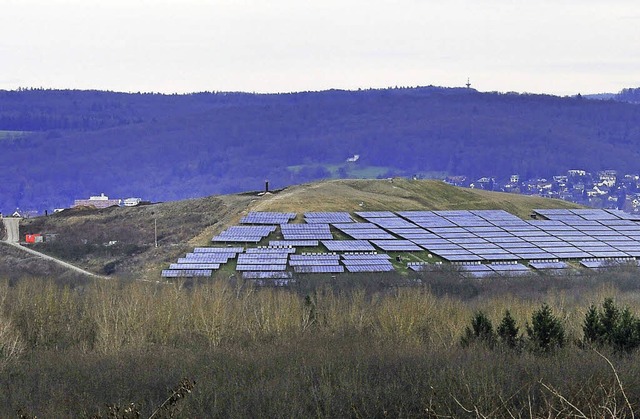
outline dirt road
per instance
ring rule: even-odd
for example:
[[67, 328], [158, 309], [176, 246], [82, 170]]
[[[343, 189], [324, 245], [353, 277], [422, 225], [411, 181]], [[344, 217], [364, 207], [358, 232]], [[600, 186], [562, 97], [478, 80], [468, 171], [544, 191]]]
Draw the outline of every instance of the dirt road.
[[5, 243], [23, 251], [58, 264], [66, 268], [91, 277], [100, 278], [107, 278], [82, 269], [63, 261], [28, 248], [24, 247], [19, 244], [19, 224], [20, 218], [6, 217], [2, 219], [7, 233]]
[[96, 278], [109, 279], [108, 277], [98, 275], [88, 271], [82, 269], [61, 260], [55, 258], [33, 250], [20, 245], [21, 244], [15, 243], [5, 242], [6, 244], [14, 247], [43, 259], [53, 262], [62, 266], [66, 268], [85, 275]]

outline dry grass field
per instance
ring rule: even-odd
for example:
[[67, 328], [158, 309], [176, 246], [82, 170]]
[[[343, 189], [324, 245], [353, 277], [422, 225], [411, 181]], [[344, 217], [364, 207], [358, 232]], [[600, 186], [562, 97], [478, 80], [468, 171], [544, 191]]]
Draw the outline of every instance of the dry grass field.
[[[178, 283], [170, 286], [138, 282], [100, 281], [78, 285], [61, 285], [40, 279], [0, 283], [0, 387], [0, 417], [10, 417], [18, 413], [47, 417], [148, 417], [184, 378], [196, 385], [173, 410], [174, 417], [524, 417], [595, 417], [629, 417], [640, 408], [640, 370], [637, 352], [619, 354], [607, 347], [583, 345], [582, 323], [588, 307], [612, 296], [621, 307], [630, 306], [636, 314], [640, 305], [640, 284], [637, 269], [612, 271], [585, 278], [538, 278], [537, 284], [528, 279], [490, 278], [482, 281], [424, 277], [424, 284], [411, 287], [383, 287], [367, 290], [355, 286], [337, 291], [325, 286], [304, 294], [292, 289], [263, 289], [223, 280], [190, 287]], [[539, 353], [526, 346], [520, 350], [482, 345], [461, 346], [461, 338], [475, 313], [482, 311], [497, 325], [507, 308], [511, 312], [524, 339], [526, 326], [543, 303], [548, 304], [565, 329], [566, 344], [550, 353]], [[132, 406], [141, 416], [108, 416], [107, 405], [124, 409]], [[430, 285], [440, 281], [439, 291], [433, 292]]]

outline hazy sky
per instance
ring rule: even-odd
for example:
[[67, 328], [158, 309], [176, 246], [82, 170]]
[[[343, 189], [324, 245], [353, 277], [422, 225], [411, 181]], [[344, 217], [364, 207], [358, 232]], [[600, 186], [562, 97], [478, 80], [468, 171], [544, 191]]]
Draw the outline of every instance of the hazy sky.
[[625, 87], [640, 87], [640, 11], [637, 0], [395, 0], [0, 0], [0, 90], [22, 87], [66, 88], [158, 92], [229, 91], [279, 92], [339, 88], [354, 88], [425, 85], [462, 86], [469, 77], [473, 86], [482, 91], [509, 91], [563, 94], [616, 92]]

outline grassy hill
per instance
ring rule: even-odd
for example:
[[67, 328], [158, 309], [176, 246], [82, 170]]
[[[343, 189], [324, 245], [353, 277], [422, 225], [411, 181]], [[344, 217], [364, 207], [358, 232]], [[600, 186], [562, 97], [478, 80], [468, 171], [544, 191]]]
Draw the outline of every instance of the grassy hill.
[[[271, 193], [261, 195], [256, 192], [240, 194], [215, 196], [204, 198], [127, 208], [110, 208], [102, 210], [82, 209], [69, 210], [55, 215], [24, 220], [20, 233], [46, 233], [58, 235], [54, 242], [35, 245], [36, 249], [76, 264], [91, 271], [136, 279], [140, 278], [157, 279], [159, 271], [195, 246], [208, 245], [212, 236], [238, 222], [241, 217], [251, 211], [282, 211], [299, 213], [318, 211], [430, 210], [461, 209], [503, 209], [526, 219], [533, 208], [578, 208], [575, 204], [563, 201], [454, 187], [438, 181], [424, 180], [409, 180], [396, 178], [391, 180], [333, 180], [294, 186]], [[156, 249], [154, 228], [157, 223], [158, 245]]]

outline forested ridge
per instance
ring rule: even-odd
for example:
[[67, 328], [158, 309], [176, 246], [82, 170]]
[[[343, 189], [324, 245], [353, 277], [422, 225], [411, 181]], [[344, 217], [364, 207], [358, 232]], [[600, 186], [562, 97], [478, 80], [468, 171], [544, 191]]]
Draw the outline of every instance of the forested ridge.
[[[354, 166], [386, 168], [387, 174], [409, 175], [432, 172], [472, 176], [507, 176], [516, 172], [523, 177], [548, 176], [576, 168], [591, 170], [612, 169], [637, 173], [640, 154], [640, 106], [615, 100], [596, 101], [583, 98], [507, 93], [481, 93], [472, 89], [428, 87], [351, 91], [302, 92], [289, 94], [201, 93], [182, 95], [34, 89], [0, 92], [0, 210], [9, 211], [16, 207], [42, 209], [70, 205], [73, 199], [103, 192], [114, 197], [136, 196], [157, 201], [259, 189], [266, 178], [275, 187], [332, 176], [329, 167], [343, 166], [346, 158], [359, 153], [360, 159]], [[634, 89], [625, 89], [619, 99], [636, 93]]]

